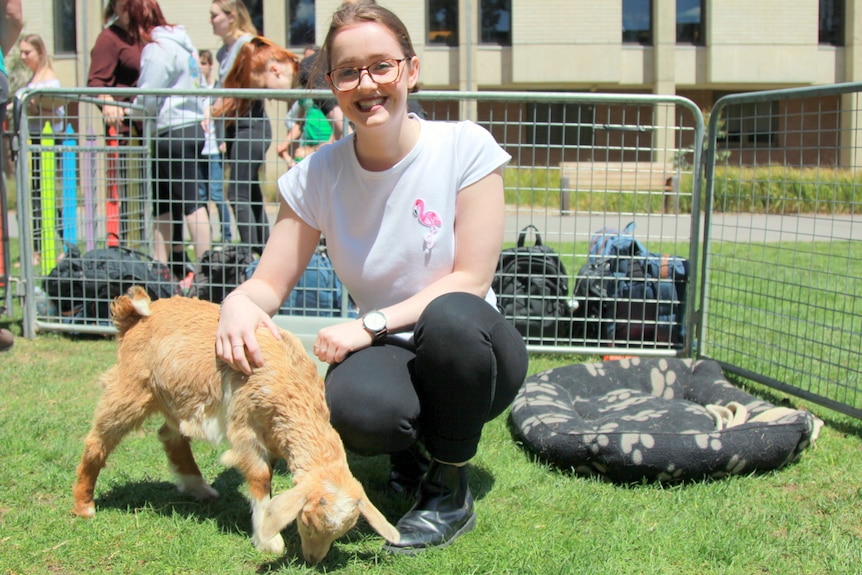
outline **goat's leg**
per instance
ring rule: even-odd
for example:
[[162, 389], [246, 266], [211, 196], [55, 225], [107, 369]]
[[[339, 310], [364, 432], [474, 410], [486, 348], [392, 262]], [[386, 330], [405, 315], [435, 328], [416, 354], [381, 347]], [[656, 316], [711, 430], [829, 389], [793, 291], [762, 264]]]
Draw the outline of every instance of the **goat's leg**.
[[159, 430], [158, 435], [168, 459], [172, 471], [177, 478], [177, 485], [179, 490], [189, 494], [199, 500], [208, 500], [218, 497], [218, 492], [205, 482], [193, 456], [189, 439], [181, 434], [177, 428], [166, 422]]
[[92, 427], [85, 440], [85, 447], [81, 461], [77, 468], [77, 477], [73, 490], [74, 505], [73, 514], [83, 517], [92, 517], [95, 513], [94, 488], [99, 475], [109, 455], [127, 434], [141, 425], [151, 412], [150, 397], [145, 394], [129, 393], [123, 385], [115, 380], [120, 378], [115, 369], [113, 374], [116, 379], [111, 381], [111, 372], [105, 376], [106, 385], [104, 393], [97, 406]]
[[285, 547], [284, 540], [280, 533], [266, 539], [261, 536], [261, 528], [266, 510], [270, 504], [272, 475], [271, 456], [260, 443], [257, 436], [252, 430], [247, 428], [238, 432], [234, 426], [229, 438], [233, 449], [225, 453], [222, 459], [223, 463], [237, 468], [243, 475], [247, 483], [251, 500], [253, 543], [258, 550], [283, 555]]

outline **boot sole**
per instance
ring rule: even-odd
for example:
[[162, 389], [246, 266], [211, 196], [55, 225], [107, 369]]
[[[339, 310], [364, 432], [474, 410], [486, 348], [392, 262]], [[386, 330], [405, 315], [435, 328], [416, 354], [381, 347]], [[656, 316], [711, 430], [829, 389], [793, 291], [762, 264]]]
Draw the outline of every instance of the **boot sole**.
[[419, 547], [400, 547], [391, 545], [387, 543], [383, 546], [383, 550], [393, 554], [413, 556], [432, 549], [443, 549], [449, 546], [459, 537], [475, 528], [476, 522], [476, 513], [474, 512], [465, 524], [451, 537], [438, 545]]

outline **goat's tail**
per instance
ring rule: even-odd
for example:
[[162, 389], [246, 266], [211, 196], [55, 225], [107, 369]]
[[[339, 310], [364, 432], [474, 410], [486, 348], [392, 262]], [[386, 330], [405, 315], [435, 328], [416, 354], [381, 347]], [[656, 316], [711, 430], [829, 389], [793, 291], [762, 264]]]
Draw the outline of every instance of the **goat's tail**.
[[147, 292], [141, 286], [132, 286], [125, 295], [117, 297], [111, 304], [111, 313], [113, 322], [119, 333], [120, 338], [142, 318], [151, 315], [150, 305], [151, 301]]

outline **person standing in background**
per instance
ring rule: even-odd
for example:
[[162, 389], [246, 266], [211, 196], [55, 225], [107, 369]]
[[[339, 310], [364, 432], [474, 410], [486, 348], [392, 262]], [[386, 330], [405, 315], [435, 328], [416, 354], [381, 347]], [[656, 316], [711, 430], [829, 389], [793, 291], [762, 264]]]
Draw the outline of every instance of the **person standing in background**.
[[[207, 98], [204, 105], [207, 119], [205, 126], [206, 135], [204, 147], [202, 151], [204, 159], [201, 163], [200, 181], [198, 187], [200, 199], [205, 202], [213, 201], [218, 212], [221, 226], [221, 241], [229, 244], [232, 240], [230, 209], [224, 197], [224, 170], [219, 142], [216, 136], [215, 123], [211, 118], [212, 98]], [[201, 50], [199, 54], [201, 73], [201, 86], [210, 89], [216, 85], [216, 78], [213, 55], [210, 50]]]
[[[210, 226], [206, 208], [198, 199], [197, 183], [204, 139], [203, 122], [205, 115], [202, 101], [199, 96], [179, 93], [168, 96], [142, 95], [136, 97], [134, 113], [142, 113], [144, 118], [155, 118], [154, 175], [156, 195], [153, 211], [155, 216], [154, 259], [169, 263], [175, 276], [190, 286], [194, 269], [189, 267], [182, 235], [183, 223], [187, 226], [197, 261], [211, 247]], [[174, 89], [181, 92], [200, 88], [200, 71], [197, 51], [183, 26], [168, 24], [156, 0], [128, 0], [126, 10], [129, 20], [129, 35], [144, 46], [138, 87], [142, 89]]]
[[[140, 73], [142, 45], [128, 33], [129, 20], [126, 8], [128, 0], [109, 0], [104, 13], [105, 27], [99, 35], [91, 51], [91, 61], [87, 83], [87, 87], [124, 88], [135, 87]], [[121, 145], [131, 136], [132, 126], [128, 118], [128, 109], [114, 104], [114, 96], [104, 95], [99, 98], [106, 103], [101, 108], [107, 131], [111, 127], [116, 128]], [[132, 97], [118, 97], [117, 101], [129, 103]]]
[[[5, 123], [7, 105], [9, 97], [9, 85], [8, 74], [5, 64], [5, 56], [14, 46], [23, 28], [23, 11], [21, 0], [0, 0], [0, 122]], [[0, 134], [0, 192], [3, 196], [0, 205], [4, 206], [0, 217], [5, 218], [2, 222], [2, 228], [5, 232], [6, 226], [6, 212], [5, 208], [6, 188], [6, 177], [5, 170], [6, 160], [5, 137]], [[10, 349], [14, 342], [14, 337], [10, 331], [4, 328], [0, 332], [0, 351]], [[5, 273], [8, 269], [9, 260], [5, 244], [2, 248], [3, 268]]]
[[[266, 213], [259, 174], [272, 139], [272, 129], [262, 99], [251, 99], [224, 98], [215, 105], [214, 114], [220, 116], [224, 127], [224, 141], [226, 145], [226, 165], [229, 170], [228, 197], [233, 206], [237, 229], [242, 243], [246, 245], [255, 253], [260, 254], [269, 236], [270, 226]], [[258, 33], [242, 0], [216, 0], [210, 7], [210, 19], [214, 35], [222, 39], [223, 44], [216, 54], [219, 65], [219, 77], [216, 87], [222, 87], [224, 80], [231, 71], [238, 51]]]
[[[61, 84], [51, 64], [51, 59], [43, 40], [38, 34], [27, 34], [22, 37], [18, 44], [20, 58], [27, 68], [31, 70], [32, 74], [26, 85], [15, 94], [17, 98], [25, 89], [44, 88], [59, 88]], [[52, 134], [61, 134], [64, 126], [65, 109], [62, 104], [58, 105], [50, 98], [29, 98], [27, 113], [28, 119], [27, 126], [31, 145], [36, 146], [40, 144], [42, 132], [46, 123], [51, 124]], [[31, 192], [33, 216], [33, 266], [39, 265], [40, 261], [42, 231], [41, 226], [42, 219], [41, 202], [41, 153], [31, 153]]]

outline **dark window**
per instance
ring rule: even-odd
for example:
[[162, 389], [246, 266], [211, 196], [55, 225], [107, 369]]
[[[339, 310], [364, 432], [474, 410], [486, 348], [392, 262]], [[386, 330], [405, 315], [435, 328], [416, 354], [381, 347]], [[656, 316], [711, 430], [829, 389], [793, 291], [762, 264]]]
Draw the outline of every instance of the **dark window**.
[[75, 0], [54, 0], [54, 54], [73, 54], [77, 53], [76, 10], [76, 4]]
[[480, 24], [481, 28], [480, 35], [480, 42], [487, 44], [496, 44], [506, 46], [510, 46], [512, 42], [511, 29], [511, 0], [481, 0]]
[[458, 0], [428, 0], [428, 44], [442, 44], [450, 46], [457, 46], [459, 41], [458, 34]]
[[289, 0], [289, 45], [294, 47], [315, 44], [315, 4], [314, 0]]
[[244, 3], [250, 14], [252, 22], [260, 35], [264, 35], [263, 0], [244, 0]]
[[652, 0], [623, 0], [622, 27], [622, 42], [645, 45], [652, 45]]
[[704, 6], [704, 0], [677, 0], [677, 17], [676, 42], [680, 44], [684, 44], [705, 45]]
[[844, 46], [844, 28], [843, 24], [845, 16], [844, 4], [844, 0], [819, 0], [819, 43], [827, 45]]
[[727, 107], [723, 121], [723, 129], [717, 140], [727, 147], [739, 147], [744, 148], [751, 144], [763, 143], [776, 144], [779, 128], [779, 102], [756, 102], [733, 105]]
[[545, 146], [567, 148], [593, 145], [593, 132], [595, 123], [593, 107], [588, 105], [553, 103], [528, 103], [526, 110], [527, 117], [524, 123], [526, 131], [525, 138], [528, 145]]

